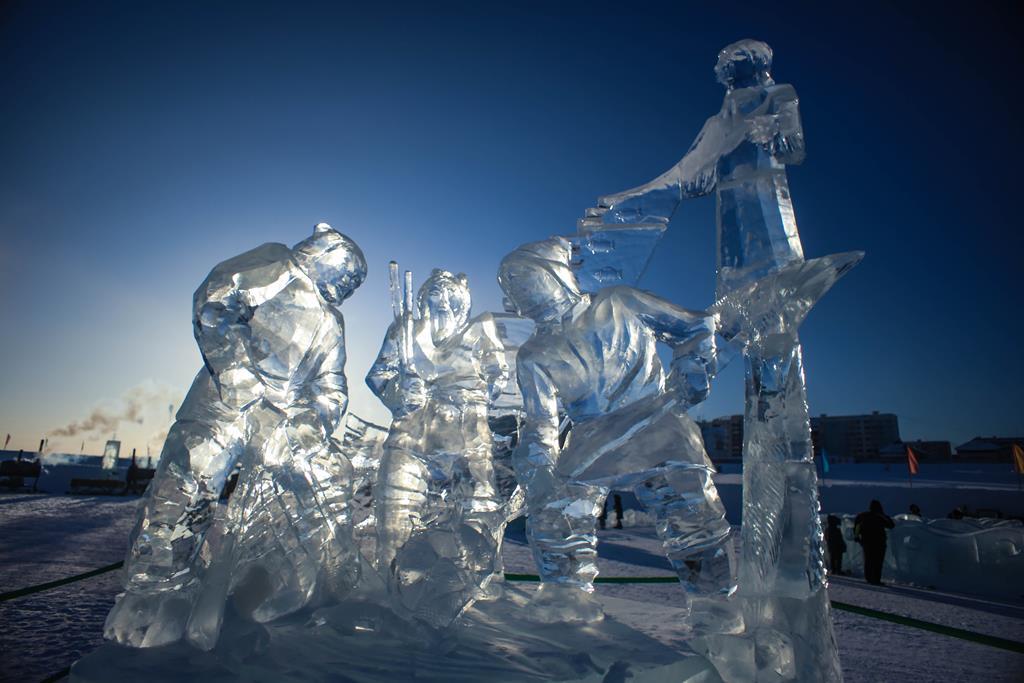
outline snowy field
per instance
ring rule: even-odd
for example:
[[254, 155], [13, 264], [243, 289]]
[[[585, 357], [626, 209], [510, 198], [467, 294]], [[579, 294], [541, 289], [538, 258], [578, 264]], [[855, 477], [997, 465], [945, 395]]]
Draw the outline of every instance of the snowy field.
[[[137, 499], [15, 495], [0, 496], [0, 575], [4, 592], [97, 568], [122, 559]], [[833, 612], [846, 683], [1024, 681], [1024, 655], [839, 610]], [[0, 681], [37, 682], [65, 667], [100, 643], [102, 622], [119, 588], [116, 571], [52, 590], [0, 603]], [[836, 577], [830, 588], [831, 599], [1015, 641], [1024, 641], [1024, 604], [1013, 600], [998, 601], [904, 587], [871, 587], [856, 579]], [[651, 528], [601, 531], [600, 566], [602, 576], [670, 576]], [[600, 594], [637, 602], [637, 614], [643, 614], [643, 604], [681, 605], [679, 588], [670, 584], [598, 584]], [[536, 573], [522, 532], [511, 532], [504, 547], [507, 572]], [[637, 625], [650, 635], [668, 643], [678, 636], [674, 623], [644, 623]]]

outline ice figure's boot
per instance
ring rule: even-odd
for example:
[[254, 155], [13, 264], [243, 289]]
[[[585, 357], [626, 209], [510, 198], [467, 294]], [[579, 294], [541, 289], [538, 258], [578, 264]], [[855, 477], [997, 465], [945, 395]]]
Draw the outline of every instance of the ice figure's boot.
[[468, 451], [460, 464], [460, 475], [467, 480], [454, 488], [459, 494], [458, 505], [463, 523], [475, 530], [486, 541], [474, 552], [467, 551], [465, 555], [465, 566], [475, 599], [490, 600], [500, 598], [503, 594], [503, 565], [501, 557], [501, 545], [506, 522], [505, 515], [506, 511], [498, 493], [489, 443]]
[[601, 606], [593, 597], [593, 581], [597, 574], [597, 539], [596, 530], [599, 514], [609, 490], [600, 486], [575, 482], [556, 484], [543, 501], [530, 501], [529, 508], [531, 512], [527, 520], [527, 534], [533, 555], [540, 574], [541, 584], [531, 600], [532, 616], [535, 620], [547, 623], [563, 622], [593, 622], [602, 620], [604, 616]]
[[702, 465], [670, 462], [633, 490], [639, 501], [654, 517], [656, 529], [671, 564], [679, 576], [690, 610], [688, 623], [695, 634], [716, 633], [737, 633], [743, 631], [743, 618], [738, 602], [731, 599], [736, 589], [735, 574], [735, 559], [730, 525], [725, 518], [725, 510], [712, 480], [713, 470], [709, 463]]
[[381, 575], [388, 576], [392, 569], [392, 564], [401, 547], [407, 542], [413, 531], [421, 525], [421, 512], [426, 504], [427, 496], [427, 472], [423, 460], [402, 449], [387, 449], [382, 457], [378, 477], [378, 483], [374, 492], [374, 509], [377, 537], [376, 562]]

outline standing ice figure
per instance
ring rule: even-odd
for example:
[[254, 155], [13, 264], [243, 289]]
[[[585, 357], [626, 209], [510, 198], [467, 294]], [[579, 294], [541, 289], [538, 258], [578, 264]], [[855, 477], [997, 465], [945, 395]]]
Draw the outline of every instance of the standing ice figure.
[[410, 278], [404, 304], [396, 303], [396, 319], [387, 332], [381, 351], [367, 378], [368, 385], [395, 415], [384, 449], [375, 492], [375, 512], [378, 534], [377, 565], [388, 576], [389, 588], [401, 609], [435, 626], [446, 626], [477, 598], [493, 576], [498, 558], [505, 511], [496, 489], [492, 460], [492, 438], [487, 419], [490, 402], [499, 395], [509, 375], [503, 348], [490, 314], [470, 321], [471, 296], [466, 277], [435, 269], [412, 301]]
[[[556, 238], [521, 246], [502, 260], [498, 281], [518, 312], [536, 322], [536, 333], [518, 350], [517, 374], [524, 401], [525, 423], [514, 459], [517, 477], [527, 493], [527, 533], [543, 583], [534, 599], [538, 619], [594, 620], [602, 614], [590, 597], [597, 572], [597, 517], [610, 488], [632, 487], [641, 503], [655, 516], [657, 532], [691, 602], [691, 622], [701, 631], [736, 630], [740, 625], [727, 600], [734, 587], [729, 524], [711, 477], [714, 471], [697, 427], [684, 411], [706, 397], [716, 364], [713, 315], [683, 309], [644, 291], [625, 286], [608, 287], [593, 294], [582, 293], [571, 267], [571, 246], [565, 239]], [[675, 357], [667, 382], [657, 350], [657, 342], [668, 343]], [[562, 411], [573, 421], [567, 445], [560, 445], [559, 416]]]
[[785, 165], [801, 163], [805, 154], [796, 93], [791, 85], [776, 84], [769, 75], [773, 51], [764, 43], [746, 39], [721, 50], [714, 73], [727, 90], [720, 112], [709, 119], [686, 155], [674, 168], [646, 185], [600, 199], [600, 208], [589, 210], [583, 223], [667, 222], [682, 200], [715, 192], [717, 202], [719, 311], [723, 333], [745, 340], [746, 383], [742, 547], [740, 594], [744, 597], [747, 634], [741, 638], [718, 637], [709, 646], [728, 680], [839, 681], [841, 676], [827, 599], [818, 500], [798, 327], [816, 301], [863, 256], [860, 252], [838, 254], [805, 262], [789, 190]]
[[[346, 410], [344, 323], [338, 307], [365, 279], [366, 263], [356, 243], [324, 224], [318, 224], [312, 236], [292, 248], [269, 243], [217, 265], [197, 291], [194, 300], [194, 329], [204, 362], [166, 440], [157, 473], [144, 499], [125, 564], [125, 590], [108, 616], [104, 635], [127, 645], [146, 647], [170, 643], [186, 635], [195, 645], [209, 649], [216, 641], [228, 591], [242, 590], [252, 618], [265, 621], [300, 607], [312, 596], [321, 576], [330, 589], [343, 590], [355, 580], [348, 514], [350, 467], [333, 438]], [[240, 481], [224, 515], [216, 502], [235, 464], [241, 464]]]

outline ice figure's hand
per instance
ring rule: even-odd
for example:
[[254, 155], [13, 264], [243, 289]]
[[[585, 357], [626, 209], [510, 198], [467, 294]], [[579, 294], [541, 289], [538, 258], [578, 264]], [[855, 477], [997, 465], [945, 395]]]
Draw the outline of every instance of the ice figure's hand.
[[747, 137], [750, 141], [760, 146], [771, 154], [771, 146], [779, 131], [777, 118], [773, 115], [764, 115], [762, 116], [755, 116], [747, 119], [748, 126]]
[[790, 117], [784, 114], [772, 114], [752, 117], [747, 120], [747, 139], [751, 142], [758, 145], [768, 154], [785, 163], [798, 163], [803, 153], [802, 130], [796, 125], [790, 125]]
[[710, 394], [711, 374], [706, 366], [693, 362], [689, 359], [673, 359], [670, 373], [666, 383], [666, 388], [677, 393], [688, 408], [705, 401]]
[[400, 382], [400, 391], [402, 398], [402, 406], [404, 414], [409, 414], [423, 407], [426, 400], [426, 385], [423, 379], [417, 375], [407, 374], [403, 373]]
[[104, 637], [123, 645], [140, 648], [166, 645], [182, 639], [193, 605], [194, 597], [191, 591], [170, 591], [159, 593], [141, 593], [129, 591], [120, 595], [106, 620], [104, 627]]
[[310, 452], [319, 448], [328, 434], [333, 431], [333, 425], [326, 424], [324, 416], [314, 409], [304, 406], [292, 406], [287, 409], [287, 435], [290, 446], [293, 452], [303, 453]]
[[435, 363], [438, 352], [432, 335], [432, 320], [429, 307], [426, 307], [422, 313], [422, 317], [418, 320], [413, 320], [412, 358], [410, 358], [410, 367], [406, 367], [406, 371], [428, 380], [435, 376]]

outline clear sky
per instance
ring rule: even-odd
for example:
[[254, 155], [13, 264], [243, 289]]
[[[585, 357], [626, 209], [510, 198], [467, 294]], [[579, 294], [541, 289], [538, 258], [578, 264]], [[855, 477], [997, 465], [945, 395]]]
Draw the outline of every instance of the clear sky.
[[[129, 450], [155, 439], [201, 362], [189, 326], [191, 294], [215, 263], [266, 241], [295, 243], [325, 220], [358, 240], [370, 261], [370, 278], [346, 305], [354, 408], [372, 420], [388, 417], [362, 384], [390, 318], [385, 265], [394, 258], [421, 277], [435, 266], [469, 274], [477, 312], [501, 309], [495, 273], [500, 257], [522, 242], [574, 231], [575, 220], [598, 196], [646, 182], [678, 161], [723, 95], [711, 72], [719, 48], [742, 37], [763, 39], [775, 48], [775, 79], [794, 84], [800, 96], [809, 155], [789, 176], [806, 255], [863, 249], [868, 257], [821, 302], [802, 329], [812, 413], [896, 412], [904, 438], [966, 440], [977, 434], [1024, 435], [1019, 161], [1022, 149], [1017, 98], [1021, 68], [1016, 11], [987, 4], [835, 3], [528, 3], [496, 9], [479, 2], [397, 4], [215, 2], [110, 3], [25, 1], [0, 7], [0, 288], [0, 436], [12, 433], [11, 447], [34, 450], [41, 437], [95, 414], [98, 429], [50, 439], [53, 449], [98, 452], [112, 430], [102, 418], [123, 414], [131, 397], [141, 402], [137, 418], [116, 428]], [[710, 304], [714, 280], [714, 199], [683, 204], [641, 285], [693, 309]], [[700, 413], [706, 417], [742, 412], [741, 368], [729, 367]]]

